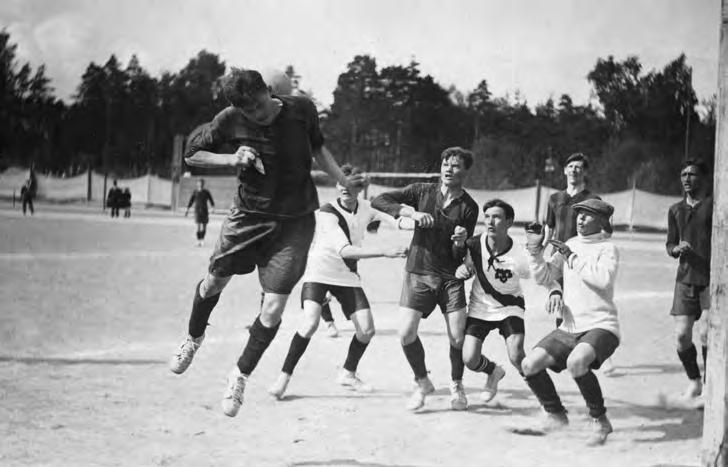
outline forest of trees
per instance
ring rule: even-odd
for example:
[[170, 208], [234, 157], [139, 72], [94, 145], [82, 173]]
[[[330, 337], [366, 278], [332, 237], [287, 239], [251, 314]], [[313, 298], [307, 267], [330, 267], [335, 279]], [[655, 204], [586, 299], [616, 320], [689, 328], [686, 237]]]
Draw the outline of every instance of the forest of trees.
[[[713, 163], [715, 124], [715, 97], [699, 103], [692, 85], [692, 73], [683, 54], [659, 70], [644, 71], [638, 58], [598, 58], [587, 77], [599, 105], [575, 105], [567, 93], [532, 106], [517, 92], [512, 96], [493, 96], [484, 78], [475, 89], [465, 92], [439, 84], [433, 77], [421, 74], [418, 63], [378, 68], [375, 57], [364, 55], [354, 57], [339, 76], [332, 107], [320, 110], [327, 145], [340, 161], [350, 161], [370, 171], [436, 171], [441, 149], [454, 144], [472, 149], [477, 159], [468, 183], [475, 188], [499, 189], [532, 186], [538, 178], [550, 184], [561, 184], [560, 164], [571, 152], [582, 151], [591, 157], [590, 184], [601, 193], [624, 189], [636, 182], [640, 189], [671, 194], [679, 192], [678, 169], [686, 154]], [[103, 64], [89, 63], [70, 103], [57, 98], [43, 66], [35, 68], [16, 59], [16, 47], [7, 31], [0, 31], [0, 170], [10, 166], [34, 166], [37, 171], [74, 174], [90, 168], [120, 176], [137, 176], [148, 172], [170, 176], [173, 135], [189, 133], [196, 126], [211, 119], [226, 104], [218, 89], [227, 66], [218, 55], [202, 50], [178, 72], [151, 76], [135, 56], [125, 65], [113, 55]], [[545, 170], [551, 161], [557, 168], [552, 173]], [[295, 74], [292, 65], [286, 72]]]

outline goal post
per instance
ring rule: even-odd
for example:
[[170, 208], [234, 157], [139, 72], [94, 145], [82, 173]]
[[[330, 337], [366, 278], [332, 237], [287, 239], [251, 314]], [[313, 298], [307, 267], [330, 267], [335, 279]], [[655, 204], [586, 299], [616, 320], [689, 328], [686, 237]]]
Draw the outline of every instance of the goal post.
[[728, 466], [728, 406], [726, 398], [728, 350], [728, 259], [728, 247], [728, 0], [721, 0], [721, 12], [718, 75], [718, 91], [714, 181], [714, 204], [712, 226], [711, 271], [711, 309], [709, 315], [709, 333], [706, 378], [704, 420], [702, 450], [702, 465], [707, 467]]

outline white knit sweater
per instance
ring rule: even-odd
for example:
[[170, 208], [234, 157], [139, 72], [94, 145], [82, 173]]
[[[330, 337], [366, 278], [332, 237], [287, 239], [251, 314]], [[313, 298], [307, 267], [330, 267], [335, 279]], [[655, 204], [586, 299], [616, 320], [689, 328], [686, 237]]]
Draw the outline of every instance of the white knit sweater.
[[529, 254], [529, 261], [533, 276], [537, 283], [543, 286], [563, 277], [563, 322], [559, 328], [571, 333], [580, 333], [596, 328], [607, 330], [620, 337], [618, 316], [613, 297], [619, 259], [617, 247], [608, 240], [609, 236], [602, 232], [587, 236], [576, 236], [565, 242], [573, 252], [566, 261], [562, 254], [555, 254], [545, 261], [542, 252], [534, 256]]

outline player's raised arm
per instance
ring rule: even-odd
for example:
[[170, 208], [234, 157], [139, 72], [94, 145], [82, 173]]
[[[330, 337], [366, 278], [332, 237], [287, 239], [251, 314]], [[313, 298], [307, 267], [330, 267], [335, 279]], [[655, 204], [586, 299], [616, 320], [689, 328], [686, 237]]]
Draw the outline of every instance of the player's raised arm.
[[313, 150], [313, 155], [319, 167], [323, 170], [336, 182], [346, 187], [359, 187], [366, 184], [366, 177], [361, 174], [355, 174], [348, 176], [344, 175], [340, 167], [333, 157], [329, 150], [324, 146], [322, 146]]
[[376, 209], [384, 212], [396, 218], [404, 217], [412, 219], [423, 228], [432, 227], [434, 220], [430, 214], [417, 212], [419, 196], [418, 189], [419, 184], [412, 184], [398, 190], [393, 190], [382, 193], [372, 200], [372, 207]]

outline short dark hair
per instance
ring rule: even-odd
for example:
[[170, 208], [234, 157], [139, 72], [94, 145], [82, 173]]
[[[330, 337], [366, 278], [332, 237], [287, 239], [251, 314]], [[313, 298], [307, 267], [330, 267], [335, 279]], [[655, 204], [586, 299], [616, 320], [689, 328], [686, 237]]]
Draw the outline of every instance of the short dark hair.
[[362, 172], [360, 168], [352, 165], [348, 163], [346, 163], [340, 167], [343, 174], [346, 176], [354, 175], [359, 174]]
[[576, 161], [582, 161], [584, 169], [588, 169], [589, 165], [589, 161], [588, 157], [584, 154], [580, 152], [578, 152], [571, 154], [566, 160], [563, 167], [565, 167], [570, 163]]
[[691, 158], [683, 161], [681, 165], [681, 173], [687, 166], [694, 166], [698, 168], [702, 175], [709, 175], [709, 170], [707, 164], [703, 160]]
[[442, 162], [452, 157], [460, 157], [463, 161], [465, 169], [469, 169], [473, 163], [473, 153], [459, 146], [447, 148], [442, 152], [440, 158]]
[[491, 199], [485, 202], [482, 209], [484, 213], [490, 208], [495, 207], [500, 207], [504, 212], [507, 220], [513, 220], [515, 216], [514, 209], [510, 204], [506, 202], [501, 199], [495, 198], [496, 199]]
[[229, 74], [222, 79], [222, 90], [225, 97], [231, 105], [241, 108], [249, 105], [253, 103], [256, 96], [262, 92], [268, 92], [268, 87], [259, 72], [255, 70], [246, 69], [232, 68]]

